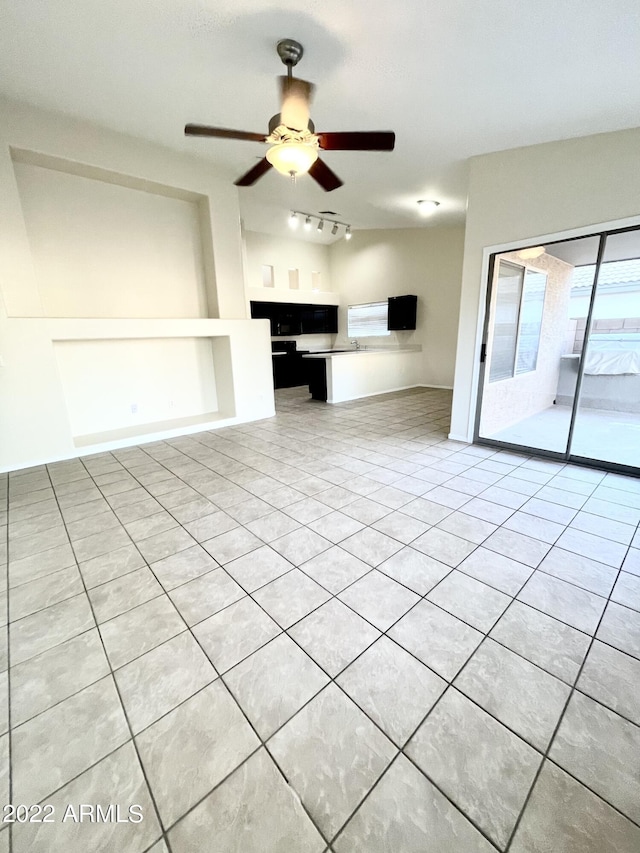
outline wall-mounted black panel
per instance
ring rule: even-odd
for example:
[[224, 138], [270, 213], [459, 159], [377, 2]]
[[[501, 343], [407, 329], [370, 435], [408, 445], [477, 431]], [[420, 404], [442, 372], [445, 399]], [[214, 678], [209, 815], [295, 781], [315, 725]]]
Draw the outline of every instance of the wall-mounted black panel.
[[388, 330], [416, 330], [417, 296], [413, 295], [407, 295], [405, 296], [389, 297], [388, 302]]

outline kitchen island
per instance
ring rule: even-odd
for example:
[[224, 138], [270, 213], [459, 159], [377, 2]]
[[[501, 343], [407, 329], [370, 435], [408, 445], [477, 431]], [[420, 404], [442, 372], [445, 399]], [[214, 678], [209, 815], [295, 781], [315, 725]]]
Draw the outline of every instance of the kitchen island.
[[421, 346], [341, 350], [331, 350], [304, 355], [303, 360], [308, 361], [309, 375], [309, 386], [313, 399], [320, 400], [333, 404], [377, 394], [410, 388], [420, 384], [421, 362]]

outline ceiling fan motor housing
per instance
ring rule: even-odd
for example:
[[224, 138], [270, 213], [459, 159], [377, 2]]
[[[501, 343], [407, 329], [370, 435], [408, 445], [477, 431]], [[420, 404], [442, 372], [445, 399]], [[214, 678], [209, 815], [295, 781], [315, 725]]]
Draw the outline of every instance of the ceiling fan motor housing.
[[302, 57], [304, 52], [302, 45], [297, 40], [285, 38], [278, 42], [276, 48], [281, 61], [289, 68], [295, 67]]
[[[268, 136], [272, 136], [278, 128], [282, 128], [282, 131], [277, 135], [281, 136], [284, 135], [283, 131], [288, 130], [295, 133], [292, 129], [287, 128], [282, 124], [280, 112], [270, 118], [268, 129], [269, 131]], [[315, 127], [311, 119], [308, 120], [308, 131], [311, 135], [315, 133]]]

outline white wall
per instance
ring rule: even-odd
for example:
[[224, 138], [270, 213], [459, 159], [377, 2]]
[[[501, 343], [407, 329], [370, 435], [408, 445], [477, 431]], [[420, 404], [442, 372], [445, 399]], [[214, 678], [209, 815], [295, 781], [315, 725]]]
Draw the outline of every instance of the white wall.
[[33, 163], [100, 180], [197, 201], [201, 211], [202, 237], [210, 316], [224, 318], [243, 318], [247, 317], [243, 283], [242, 247], [237, 189], [228, 179], [217, 174], [215, 166], [208, 161], [177, 153], [153, 144], [57, 114], [35, 109], [13, 101], [0, 99], [0, 269], [2, 293], [9, 317], [44, 315], [15, 172], [15, 161]]
[[[0, 470], [9, 470], [209, 426], [243, 422], [274, 414], [268, 323], [247, 320], [237, 188], [210, 163], [63, 116], [0, 98], [0, 366]], [[156, 423], [152, 431], [142, 431], [81, 448], [74, 431], [84, 428], [76, 407], [78, 392], [87, 387], [87, 400], [100, 391], [87, 385], [86, 376], [70, 395], [55, 355], [57, 341], [117, 340], [210, 337], [218, 407], [214, 422], [207, 410], [194, 417], [202, 423], [186, 424], [183, 416]], [[111, 247], [91, 230], [97, 216], [116, 239], [119, 227], [110, 212], [115, 198], [124, 198], [122, 218], [146, 244], [146, 249], [121, 235]], [[94, 294], [84, 294], [80, 266], [81, 239], [72, 240], [69, 224], [84, 228], [93, 249], [88, 280]], [[143, 311], [138, 302], [145, 292], [146, 311], [154, 317], [154, 281], [161, 273], [159, 262], [171, 276], [163, 278], [157, 300], [171, 319], [131, 319]], [[101, 314], [122, 319], [50, 319], [64, 311], [77, 316], [95, 308], [99, 286], [109, 298], [99, 306]], [[163, 384], [156, 372], [157, 406], [171, 399], [171, 377]], [[158, 250], [158, 222], [171, 231], [173, 247]], [[111, 424], [104, 409], [100, 418], [89, 423], [89, 428], [106, 434]], [[112, 269], [108, 280], [98, 277], [93, 251]], [[117, 276], [129, 276], [132, 268], [140, 275], [127, 280], [137, 294], [125, 294]], [[197, 206], [202, 256], [200, 271], [193, 219]], [[181, 316], [203, 316], [203, 282], [210, 316], [222, 319], [175, 319]], [[57, 241], [76, 258], [66, 268]], [[82, 212], [72, 207], [88, 205], [87, 224], [81, 224]], [[211, 404], [205, 393], [199, 405], [206, 410]], [[188, 202], [188, 206], [165, 204], [165, 200]], [[159, 221], [145, 223], [147, 213]], [[164, 252], [161, 263], [155, 250]], [[44, 178], [36, 168], [48, 170]]]
[[336, 403], [412, 387], [421, 384], [421, 353], [417, 351], [396, 351], [398, 352], [357, 353], [331, 357], [326, 359], [328, 403]]
[[373, 345], [416, 344], [422, 346], [420, 384], [451, 387], [453, 382], [464, 234], [464, 227], [430, 227], [411, 229], [354, 231], [351, 241], [341, 240], [331, 245], [331, 277], [334, 289], [340, 294], [339, 328], [338, 343], [347, 341], [347, 305], [382, 300], [391, 296], [413, 294], [418, 296], [417, 330], [413, 332], [392, 332], [390, 336], [362, 339], [362, 343]]
[[[259, 232], [244, 231], [245, 257], [245, 276], [248, 300], [326, 304], [339, 305], [339, 296], [333, 292], [330, 265], [330, 246], [310, 240], [281, 237]], [[328, 334], [287, 336], [288, 340], [296, 341], [298, 350], [302, 351], [332, 347], [336, 336]], [[269, 289], [262, 286], [262, 265], [273, 266], [274, 287]], [[290, 289], [288, 269], [298, 269], [299, 289]], [[313, 272], [320, 273], [320, 291], [313, 290]]]
[[213, 355], [210, 338], [168, 338], [134, 339], [54, 341], [54, 349], [73, 438], [140, 425], [218, 412]]
[[463, 440], [472, 440], [477, 387], [478, 361], [487, 282], [488, 256], [490, 252], [545, 242], [549, 239], [590, 233], [607, 224], [633, 224], [640, 221], [640, 170], [637, 165], [640, 148], [640, 129], [632, 129], [499, 152], [474, 158], [470, 162], [470, 175], [452, 418], [451, 436]]
[[[274, 270], [274, 288], [278, 293], [278, 300], [289, 301], [290, 292], [288, 273], [289, 268], [299, 270], [299, 290], [311, 294], [313, 288], [312, 281], [312, 272], [320, 272], [320, 291], [329, 291], [333, 289], [330, 275], [329, 246], [303, 239], [277, 237], [272, 235], [250, 231], [245, 231], [246, 268], [245, 272], [248, 288], [262, 288], [262, 265], [272, 265]], [[312, 301], [308, 298], [301, 301]]]
[[208, 317], [198, 206], [196, 202], [99, 180], [28, 163], [15, 162], [14, 169], [22, 210], [44, 315], [52, 317]]

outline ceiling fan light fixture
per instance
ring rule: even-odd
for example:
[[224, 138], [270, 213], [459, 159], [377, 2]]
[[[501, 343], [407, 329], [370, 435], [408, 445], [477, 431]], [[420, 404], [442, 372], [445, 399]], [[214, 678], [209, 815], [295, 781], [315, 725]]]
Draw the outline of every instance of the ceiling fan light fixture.
[[440, 205], [439, 201], [431, 200], [418, 200], [418, 205], [420, 216], [427, 217], [433, 214]]
[[284, 142], [273, 146], [266, 152], [266, 159], [277, 171], [286, 176], [296, 176], [306, 174], [318, 157], [318, 152], [316, 148], [307, 144], [295, 142]]

